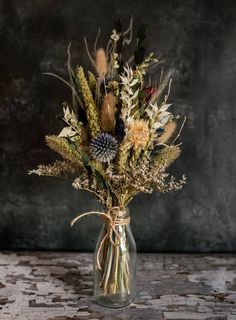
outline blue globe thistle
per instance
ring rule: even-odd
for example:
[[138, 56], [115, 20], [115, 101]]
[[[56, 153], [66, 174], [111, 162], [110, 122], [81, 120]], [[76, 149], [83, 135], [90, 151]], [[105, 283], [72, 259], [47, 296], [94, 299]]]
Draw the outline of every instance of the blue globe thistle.
[[118, 143], [116, 139], [110, 134], [106, 133], [101, 133], [92, 139], [90, 143], [90, 152], [93, 158], [101, 162], [110, 162], [116, 156], [118, 149]]

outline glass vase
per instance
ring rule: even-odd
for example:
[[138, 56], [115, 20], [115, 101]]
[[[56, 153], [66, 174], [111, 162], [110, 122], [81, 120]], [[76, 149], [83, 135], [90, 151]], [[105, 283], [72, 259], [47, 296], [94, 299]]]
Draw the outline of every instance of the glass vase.
[[115, 210], [110, 210], [107, 214], [111, 219], [105, 219], [96, 246], [94, 258], [94, 296], [97, 303], [107, 307], [117, 308], [126, 306], [130, 304], [135, 294], [135, 280], [136, 258], [136, 247], [134, 238], [130, 226], [130, 219], [128, 209], [119, 209], [115, 208]]

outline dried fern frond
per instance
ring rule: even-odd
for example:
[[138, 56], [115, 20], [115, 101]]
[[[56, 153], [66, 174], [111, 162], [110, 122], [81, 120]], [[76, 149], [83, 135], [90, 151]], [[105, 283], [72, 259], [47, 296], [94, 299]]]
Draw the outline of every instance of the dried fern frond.
[[100, 133], [101, 131], [99, 117], [98, 109], [93, 98], [92, 93], [89, 87], [88, 83], [84, 74], [84, 71], [82, 67], [77, 68], [77, 76], [79, 83], [81, 91], [85, 105], [86, 114], [88, 122], [91, 135], [93, 137]]
[[71, 176], [75, 175], [76, 171], [78, 174], [78, 171], [73, 164], [67, 161], [56, 161], [55, 163], [47, 165], [38, 165], [38, 168], [30, 171], [28, 173], [29, 175], [34, 174], [41, 176], [51, 176], [58, 177], [67, 178], [70, 176]]
[[82, 164], [82, 158], [79, 152], [75, 150], [72, 150], [67, 141], [65, 138], [61, 138], [55, 135], [49, 135], [47, 136], [46, 137], [46, 142], [48, 146], [59, 154], [65, 159], [69, 160], [72, 162], [77, 164], [81, 166]]
[[176, 123], [173, 121], [169, 122], [165, 127], [164, 132], [157, 140], [158, 143], [166, 143], [171, 137], [175, 131], [176, 129]]
[[107, 73], [107, 59], [106, 54], [103, 48], [101, 48], [97, 50], [96, 55], [96, 69], [100, 79], [104, 78], [104, 77]]
[[155, 158], [154, 162], [154, 166], [155, 168], [160, 166], [166, 168], [172, 164], [179, 156], [181, 151], [179, 147], [177, 146], [167, 146], [169, 147], [165, 147]]
[[101, 127], [103, 132], [111, 132], [114, 130], [115, 126], [115, 111], [116, 99], [113, 93], [111, 92], [109, 92], [109, 93], [105, 95], [103, 99], [103, 103], [101, 109], [101, 116], [100, 114], [101, 120]]

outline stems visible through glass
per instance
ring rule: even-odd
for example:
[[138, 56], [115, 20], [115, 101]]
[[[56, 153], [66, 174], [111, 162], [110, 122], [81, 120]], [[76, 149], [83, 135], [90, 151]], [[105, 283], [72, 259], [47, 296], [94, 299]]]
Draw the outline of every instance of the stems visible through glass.
[[128, 305], [132, 300], [135, 290], [135, 284], [136, 248], [134, 237], [133, 237], [129, 223], [129, 213], [127, 209], [118, 212], [123, 216], [114, 221], [113, 228], [110, 224], [104, 223], [100, 233], [95, 252], [94, 263], [94, 295], [97, 302], [103, 306], [112, 307], [122, 307]]

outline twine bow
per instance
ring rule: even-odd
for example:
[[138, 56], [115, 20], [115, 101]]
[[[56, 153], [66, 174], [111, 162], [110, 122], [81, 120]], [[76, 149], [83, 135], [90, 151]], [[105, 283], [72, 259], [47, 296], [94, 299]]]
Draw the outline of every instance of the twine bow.
[[121, 207], [115, 207], [115, 206], [111, 208], [106, 212], [92, 211], [84, 213], [80, 215], [79, 215], [71, 221], [71, 226], [73, 226], [77, 221], [83, 217], [90, 215], [97, 215], [101, 217], [104, 221], [106, 225], [106, 231], [98, 249], [96, 258], [98, 267], [101, 271], [102, 270], [100, 262], [100, 257], [101, 251], [106, 239], [109, 238], [113, 245], [119, 245], [119, 242], [118, 244], [113, 241], [113, 232], [115, 233], [119, 241], [120, 241], [120, 236], [116, 228], [118, 226], [124, 225], [128, 225], [130, 222], [130, 217], [125, 216], [126, 214], [119, 208]]

